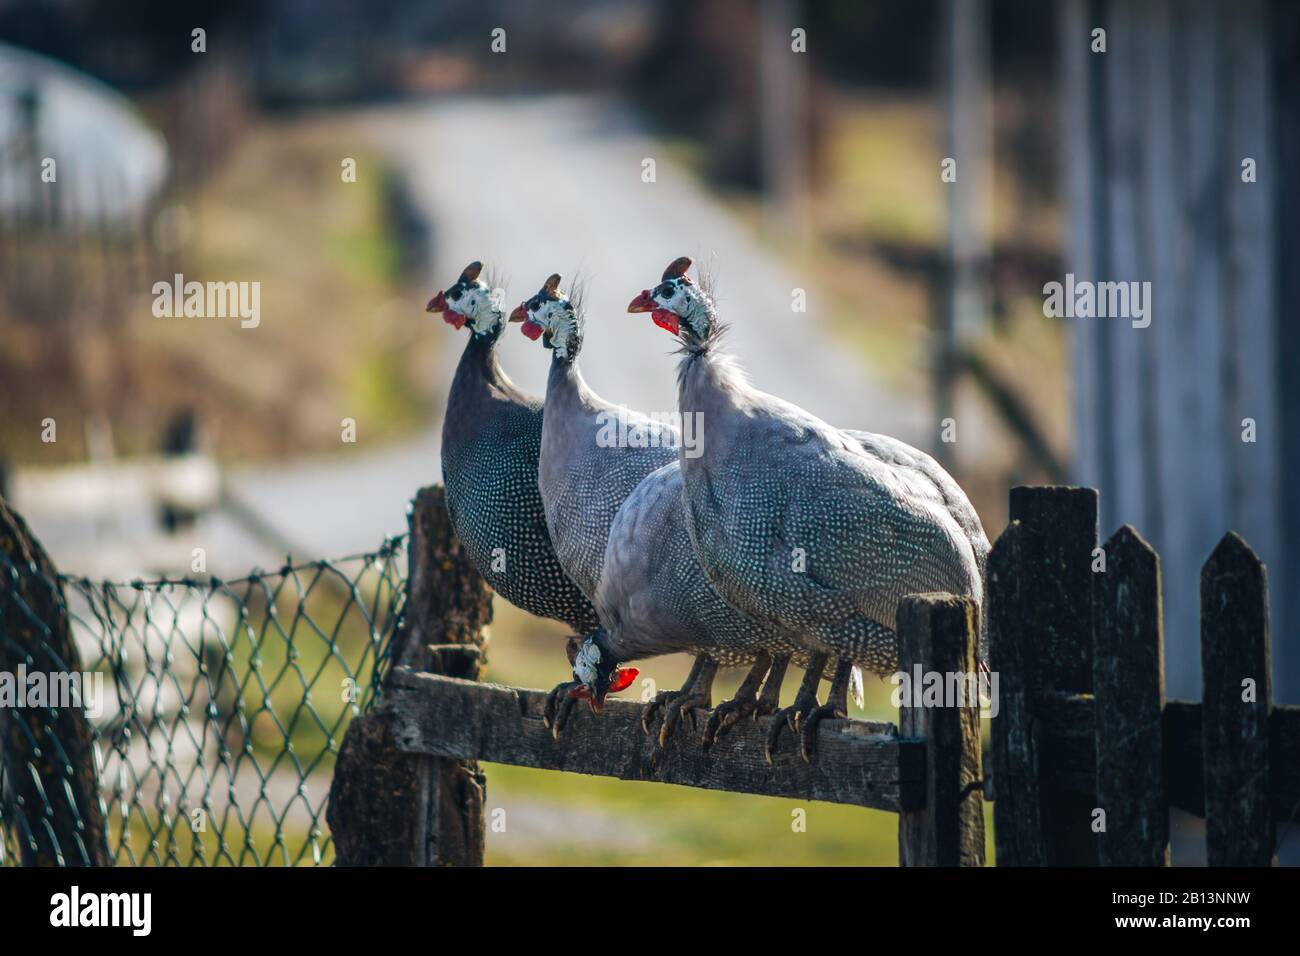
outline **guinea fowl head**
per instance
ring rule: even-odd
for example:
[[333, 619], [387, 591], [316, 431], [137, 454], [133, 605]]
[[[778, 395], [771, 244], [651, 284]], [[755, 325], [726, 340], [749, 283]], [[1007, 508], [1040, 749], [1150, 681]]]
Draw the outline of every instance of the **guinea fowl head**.
[[643, 290], [629, 305], [628, 312], [649, 312], [655, 324], [680, 337], [688, 347], [705, 344], [716, 330], [716, 319], [711, 295], [687, 274], [692, 264], [692, 258], [684, 256], [676, 259], [666, 268], [659, 284], [651, 289]]
[[426, 312], [442, 314], [444, 321], [458, 329], [468, 325], [473, 335], [494, 336], [499, 335], [503, 326], [504, 316], [501, 304], [501, 294], [499, 290], [492, 290], [487, 283], [479, 278], [482, 268], [482, 262], [474, 261], [465, 268], [456, 282], [433, 297], [426, 307]]
[[622, 667], [602, 640], [603, 632], [599, 627], [580, 643], [570, 637], [567, 647], [568, 656], [578, 685], [570, 691], [570, 696], [579, 699], [587, 699], [593, 711], [598, 714], [602, 712], [607, 694], [623, 690], [630, 685], [639, 673], [637, 668]]
[[522, 321], [521, 331], [533, 340], [544, 334], [543, 345], [554, 350], [555, 357], [563, 361], [574, 359], [581, 348], [584, 323], [582, 307], [578, 295], [571, 296], [559, 288], [560, 274], [552, 274], [536, 294], [519, 305], [511, 314], [511, 321]]

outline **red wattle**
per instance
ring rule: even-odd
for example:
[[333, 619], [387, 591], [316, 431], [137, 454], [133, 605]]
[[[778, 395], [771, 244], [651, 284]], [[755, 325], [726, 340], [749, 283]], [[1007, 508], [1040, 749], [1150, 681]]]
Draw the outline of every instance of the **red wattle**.
[[457, 329], [461, 329], [465, 324], [465, 317], [453, 310], [445, 310], [443, 314], [444, 321], [453, 326]]
[[608, 693], [616, 693], [625, 689], [632, 684], [639, 673], [639, 669], [634, 667], [618, 669], [613, 676]]
[[679, 316], [674, 312], [670, 310], [657, 308], [652, 311], [651, 316], [655, 324], [665, 329], [674, 335], [679, 334]]
[[542, 326], [529, 318], [522, 323], [520, 328], [522, 333], [531, 340], [537, 340], [542, 334], [544, 330]]

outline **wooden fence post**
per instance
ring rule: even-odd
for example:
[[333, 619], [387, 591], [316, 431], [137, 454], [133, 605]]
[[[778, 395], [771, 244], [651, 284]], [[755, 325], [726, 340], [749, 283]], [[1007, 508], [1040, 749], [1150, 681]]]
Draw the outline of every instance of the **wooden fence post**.
[[1041, 822], [1038, 740], [1033, 712], [1032, 688], [1037, 686], [1035, 668], [1037, 659], [1027, 629], [1021, 627], [1025, 597], [1021, 573], [1023, 528], [1014, 520], [994, 544], [987, 562], [989, 601], [989, 651], [991, 672], [998, 677], [998, 711], [992, 722], [994, 787], [996, 791], [994, 814], [996, 861], [998, 866], [1044, 866], [1048, 855]]
[[[92, 729], [81, 707], [0, 707], [0, 754], [13, 795], [8, 804], [16, 816], [8, 821], [15, 831], [23, 865], [100, 866], [111, 865], [95, 759]], [[24, 670], [61, 674], [84, 673], [55, 567], [24, 521], [0, 498], [0, 671], [14, 674]]]
[[1105, 545], [1106, 570], [1098, 575], [1094, 591], [1096, 624], [1093, 669], [1095, 701], [1096, 781], [1098, 807], [1105, 812], [1105, 829], [1097, 834], [1099, 862], [1106, 866], [1167, 866], [1170, 862], [1168, 816], [1163, 773], [1163, 714], [1165, 700], [1160, 561], [1153, 549], [1128, 525], [1122, 526]]
[[[978, 617], [975, 603], [968, 599], [946, 594], [924, 594], [905, 597], [898, 610], [899, 667], [908, 680], [900, 712], [900, 736], [925, 741], [925, 805], [921, 809], [899, 812], [899, 861], [901, 866], [983, 866], [985, 858], [977, 661]], [[936, 674], [944, 692], [956, 689], [961, 698], [917, 706], [915, 696], [927, 686], [916, 679], [933, 679]]]
[[[389, 714], [377, 712], [352, 720], [340, 751], [331, 788], [328, 816], [339, 865], [481, 865], [483, 861], [485, 780], [476, 763], [397, 751]], [[451, 527], [442, 486], [431, 486], [418, 492], [411, 509], [405, 626], [394, 638], [389, 668], [404, 667], [477, 681], [483, 665], [484, 627], [492, 621], [491, 591], [463, 553]]]
[[[1083, 728], [1069, 715], [1091, 705], [1092, 671], [1094, 552], [1097, 546], [1097, 493], [1094, 489], [1069, 487], [1015, 487], [1010, 496], [1012, 526], [994, 548], [989, 561], [990, 645], [999, 685], [999, 716], [994, 722], [995, 782], [999, 865], [1095, 865], [1098, 855], [1091, 828], [1095, 809], [1095, 746], [1092, 723]], [[1037, 783], [1028, 789], [1011, 793], [1031, 777]], [[1045, 780], [1040, 775], [1049, 764], [1056, 771]]]
[[1202, 718], [1204, 785], [1208, 864], [1215, 866], [1267, 866], [1275, 862], [1275, 827], [1271, 805], [1270, 762], [1271, 670], [1266, 569], [1245, 540], [1231, 532], [1225, 535], [1204, 565], [1201, 578], [1201, 641], [1204, 690]]

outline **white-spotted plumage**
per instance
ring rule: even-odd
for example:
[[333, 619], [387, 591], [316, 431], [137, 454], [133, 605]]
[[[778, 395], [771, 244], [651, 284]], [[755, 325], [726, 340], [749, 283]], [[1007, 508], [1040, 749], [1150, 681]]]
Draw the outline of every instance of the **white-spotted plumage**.
[[513, 604], [536, 615], [561, 621], [583, 635], [599, 623], [589, 600], [563, 571], [549, 536], [537, 481], [543, 419], [542, 401], [519, 391], [501, 368], [495, 350], [505, 322], [499, 299], [480, 279], [476, 262], [445, 292], [434, 299], [438, 309], [462, 317], [471, 334], [449, 392], [441, 449], [443, 476], [452, 525], [471, 562], [498, 594]]

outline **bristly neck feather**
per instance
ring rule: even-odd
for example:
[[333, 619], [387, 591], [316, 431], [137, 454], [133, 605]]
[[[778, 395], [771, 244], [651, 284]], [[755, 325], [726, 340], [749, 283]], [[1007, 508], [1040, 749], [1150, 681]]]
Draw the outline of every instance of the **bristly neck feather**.
[[681, 345], [677, 352], [683, 356], [678, 366], [678, 386], [680, 392], [693, 368], [707, 361], [721, 370], [725, 368], [743, 382], [744, 374], [733, 358], [723, 350], [723, 342], [731, 326], [719, 317], [710, 296], [695, 306], [701, 314], [683, 317], [679, 321], [679, 340]]

